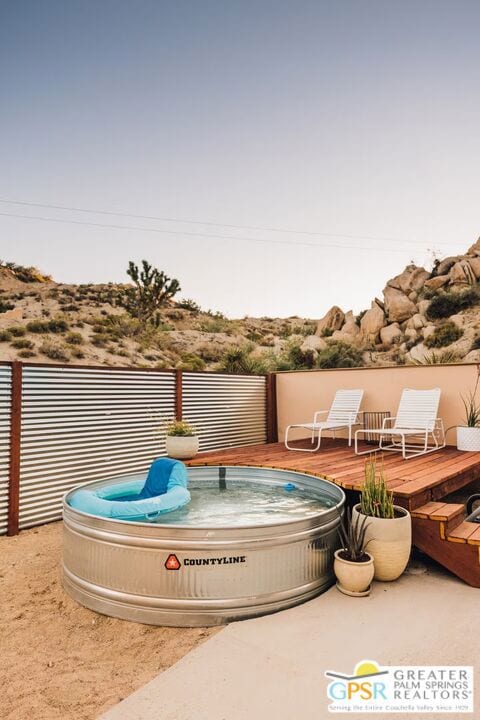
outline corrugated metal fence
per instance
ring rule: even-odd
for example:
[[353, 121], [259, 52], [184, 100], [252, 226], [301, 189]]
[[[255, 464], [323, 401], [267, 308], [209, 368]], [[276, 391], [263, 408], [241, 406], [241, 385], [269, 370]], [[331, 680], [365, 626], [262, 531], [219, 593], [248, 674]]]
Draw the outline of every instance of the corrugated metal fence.
[[[7, 531], [11, 532], [61, 518], [61, 496], [76, 484], [105, 477], [138, 472], [147, 468], [154, 457], [165, 454], [165, 438], [161, 428], [162, 420], [178, 416], [198, 425], [201, 451], [217, 448], [263, 443], [267, 440], [267, 379], [263, 376], [239, 376], [210, 373], [188, 373], [116, 368], [20, 364], [20, 388], [12, 390], [11, 369], [7, 364], [0, 367], [0, 534]], [[21, 404], [21, 438], [18, 449], [18, 470], [9, 473], [11, 396], [16, 392]], [[10, 493], [10, 514], [7, 508]]]
[[0, 534], [4, 534], [7, 530], [8, 500], [9, 475], [10, 455], [10, 426], [11, 404], [11, 368], [8, 366], [0, 366]]

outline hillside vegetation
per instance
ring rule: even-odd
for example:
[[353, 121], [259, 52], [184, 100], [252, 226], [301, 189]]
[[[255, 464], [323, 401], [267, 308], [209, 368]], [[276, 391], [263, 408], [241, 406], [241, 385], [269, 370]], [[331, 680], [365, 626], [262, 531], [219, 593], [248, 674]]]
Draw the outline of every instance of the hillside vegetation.
[[59, 284], [35, 268], [0, 261], [0, 360], [20, 359], [41, 362], [213, 370], [248, 374], [284, 370], [420, 363], [480, 362], [480, 239], [465, 254], [436, 261], [432, 272], [412, 264], [386, 283], [382, 298], [375, 298], [368, 309], [356, 316], [334, 305], [320, 320], [291, 317], [283, 319], [269, 317], [229, 319], [221, 313], [201, 309], [194, 300], [176, 298], [181, 285], [146, 263], [140, 269], [131, 262], [127, 271], [132, 282], [123, 284]]

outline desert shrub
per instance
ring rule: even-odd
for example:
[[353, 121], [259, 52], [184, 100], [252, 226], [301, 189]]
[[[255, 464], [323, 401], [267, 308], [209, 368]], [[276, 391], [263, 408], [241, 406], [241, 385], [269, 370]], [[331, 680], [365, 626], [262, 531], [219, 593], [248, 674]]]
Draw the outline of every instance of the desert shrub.
[[17, 349], [31, 349], [35, 346], [34, 345], [29, 339], [25, 338], [20, 338], [16, 339], [11, 342], [11, 346]]
[[261, 360], [252, 357], [249, 352], [245, 349], [233, 347], [227, 350], [222, 357], [220, 362], [219, 369], [227, 373], [236, 374], [263, 374], [265, 371], [265, 367]]
[[54, 318], [50, 320], [49, 319], [48, 324], [49, 332], [54, 333], [61, 333], [66, 332], [69, 328], [69, 323], [65, 319], [61, 318]]
[[322, 329], [321, 336], [325, 338], [326, 337], [331, 337], [333, 334], [334, 330], [331, 328], [330, 328], [327, 327]]
[[21, 350], [17, 353], [18, 357], [25, 358], [30, 358], [36, 356], [37, 353], [34, 350], [25, 348]]
[[182, 353], [181, 358], [181, 362], [177, 366], [178, 369], [194, 371], [200, 371], [204, 369], [206, 365], [203, 359], [197, 355], [193, 353]]
[[73, 358], [78, 359], [82, 359], [85, 357], [85, 353], [81, 349], [77, 347], [73, 347], [71, 350], [71, 354]]
[[207, 362], [218, 362], [222, 357], [224, 353], [224, 347], [211, 343], [204, 343], [197, 346], [195, 354]]
[[74, 332], [69, 332], [65, 337], [65, 342], [70, 345], [80, 345], [84, 343], [84, 339], [82, 335], [80, 333]]
[[201, 313], [201, 306], [192, 299], [181, 299], [176, 303], [178, 308], [186, 310], [195, 314]]
[[69, 359], [69, 355], [66, 347], [62, 344], [49, 339], [44, 341], [42, 345], [40, 346], [39, 351], [48, 357], [49, 359], [67, 362]]
[[331, 342], [329, 346], [318, 353], [317, 362], [317, 366], [322, 369], [337, 368], [359, 367], [363, 364], [361, 351], [354, 347], [346, 343], [339, 341]]
[[38, 333], [44, 334], [49, 332], [48, 321], [38, 320], [34, 320], [27, 323], [26, 327], [29, 332]]
[[22, 337], [26, 335], [26, 331], [25, 327], [21, 326], [13, 326], [9, 328], [9, 330], [10, 334], [14, 337]]
[[8, 330], [2, 330], [4, 331], [0, 331], [0, 342], [10, 342], [13, 336], [12, 335]]
[[461, 361], [461, 356], [457, 353], [453, 351], [446, 350], [438, 353], [433, 352], [428, 356], [421, 360], [414, 361], [414, 364], [419, 365], [434, 365], [441, 364], [456, 363]]
[[309, 349], [302, 351], [299, 345], [294, 345], [289, 348], [286, 354], [286, 358], [291, 370], [300, 369], [310, 369], [315, 367], [315, 353]]
[[430, 348], [438, 348], [447, 346], [459, 339], [463, 334], [463, 330], [459, 328], [451, 321], [447, 321], [435, 329], [435, 332], [425, 340], [425, 345]]
[[9, 302], [4, 301], [0, 300], [0, 313], [3, 313], [8, 311], [14, 309], [15, 305]]
[[[75, 312], [79, 311], [80, 307], [76, 304], [70, 303], [60, 303], [61, 306], [61, 310], [67, 312]], [[106, 314], [106, 311], [100, 311], [102, 312]]]
[[227, 319], [222, 317], [218, 317], [203, 321], [200, 325], [199, 329], [204, 332], [209, 333], [226, 333], [231, 331], [231, 322]]
[[479, 300], [479, 295], [476, 289], [470, 288], [460, 293], [450, 292], [441, 292], [434, 296], [431, 301], [426, 313], [428, 319], [433, 320], [445, 318], [455, 314], [476, 304]]
[[29, 332], [43, 334], [54, 333], [54, 334], [66, 332], [69, 328], [68, 322], [62, 318], [53, 318], [49, 320], [34, 320], [29, 322], [26, 327]]
[[95, 333], [90, 337], [90, 341], [94, 346], [99, 347], [106, 347], [112, 338], [108, 334], [102, 333]]

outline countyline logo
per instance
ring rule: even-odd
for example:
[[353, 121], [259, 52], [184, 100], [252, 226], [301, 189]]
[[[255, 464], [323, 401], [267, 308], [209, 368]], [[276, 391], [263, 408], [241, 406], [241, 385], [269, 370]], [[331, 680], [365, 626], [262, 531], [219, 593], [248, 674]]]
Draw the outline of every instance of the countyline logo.
[[[216, 557], [212, 558], [183, 558], [183, 564], [185, 567], [192, 566], [214, 566], [246, 563], [246, 556], [242, 555], [242, 556]], [[165, 563], [165, 568], [168, 570], [177, 570], [181, 567], [182, 563], [180, 562], [175, 554], [169, 554]]]
[[473, 667], [467, 666], [394, 666], [382, 667], [374, 660], [363, 660], [355, 666], [353, 674], [349, 675], [334, 671], [326, 671], [324, 675], [330, 679], [327, 689], [327, 695], [330, 701], [328, 708], [330, 712], [350, 712], [376, 713], [380, 712], [413, 713], [473, 713]]

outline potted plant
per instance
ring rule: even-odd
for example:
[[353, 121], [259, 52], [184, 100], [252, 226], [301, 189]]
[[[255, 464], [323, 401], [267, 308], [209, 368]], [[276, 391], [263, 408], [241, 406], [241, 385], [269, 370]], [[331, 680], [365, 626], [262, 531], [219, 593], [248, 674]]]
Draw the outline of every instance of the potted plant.
[[196, 455], [199, 449], [199, 439], [197, 433], [196, 427], [185, 420], [179, 420], [173, 419], [165, 423], [166, 441], [166, 452], [169, 457], [177, 459], [191, 459]]
[[461, 396], [465, 411], [465, 417], [466, 425], [457, 427], [457, 449], [464, 451], [480, 451], [480, 405], [477, 401], [476, 395], [480, 377], [480, 365], [477, 365], [477, 377], [473, 392], [471, 390], [466, 397]]
[[361, 597], [370, 594], [370, 587], [374, 574], [374, 559], [366, 550], [367, 517], [361, 518], [358, 514], [352, 519], [352, 511], [348, 508], [341, 520], [338, 529], [341, 545], [334, 555], [334, 570], [337, 581], [337, 588], [344, 594]]
[[398, 578], [404, 571], [408, 562], [411, 550], [411, 540], [412, 534], [410, 513], [405, 509], [393, 503], [393, 493], [388, 488], [382, 466], [378, 471], [375, 457], [365, 463], [365, 480], [361, 495], [361, 501], [353, 508], [352, 517], [361, 516], [369, 518], [365, 539], [375, 560], [375, 579], [382, 581], [392, 581]]

